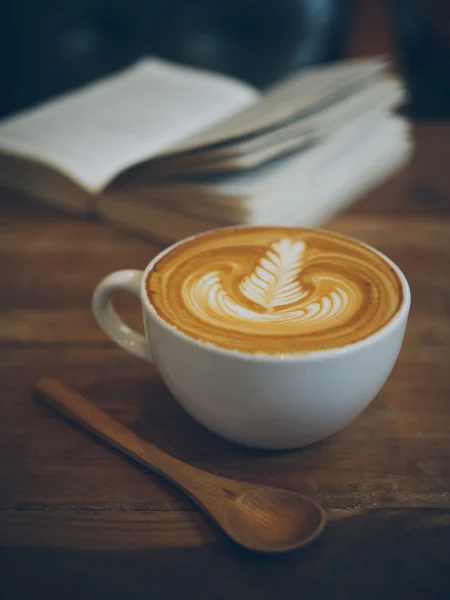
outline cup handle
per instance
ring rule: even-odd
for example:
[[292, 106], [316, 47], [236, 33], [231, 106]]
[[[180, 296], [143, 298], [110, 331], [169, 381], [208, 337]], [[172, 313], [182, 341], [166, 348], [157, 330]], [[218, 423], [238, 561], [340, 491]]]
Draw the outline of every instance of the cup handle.
[[119, 290], [124, 290], [133, 293], [140, 298], [140, 289], [143, 275], [143, 271], [132, 269], [113, 272], [102, 280], [95, 289], [92, 299], [92, 309], [97, 322], [101, 329], [117, 344], [124, 349], [144, 360], [152, 362], [151, 353], [146, 338], [126, 325], [118, 315], [114, 309], [111, 298], [114, 291]]

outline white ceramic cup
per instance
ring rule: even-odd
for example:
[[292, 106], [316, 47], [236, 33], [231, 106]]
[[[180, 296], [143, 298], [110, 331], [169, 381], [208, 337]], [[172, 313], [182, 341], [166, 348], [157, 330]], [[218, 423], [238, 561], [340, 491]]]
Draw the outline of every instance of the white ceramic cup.
[[[327, 437], [341, 429], [363, 411], [378, 393], [386, 381], [395, 363], [402, 344], [410, 307], [410, 290], [405, 276], [392, 261], [374, 249], [397, 273], [403, 288], [403, 302], [401, 308], [383, 328], [361, 341], [339, 348], [285, 356], [256, 355], [224, 349], [191, 338], [170, 325], [157, 314], [149, 301], [145, 287], [146, 278], [156, 262], [182, 241], [168, 248], [154, 258], [144, 271], [124, 270], [111, 273], [98, 285], [93, 295], [92, 306], [98, 324], [118, 345], [139, 357], [155, 364], [170, 391], [192, 417], [217, 434], [239, 444], [268, 449], [287, 449], [307, 445]], [[116, 313], [111, 302], [112, 293], [118, 289], [129, 291], [140, 297], [146, 336], [141, 335], [127, 326]]]

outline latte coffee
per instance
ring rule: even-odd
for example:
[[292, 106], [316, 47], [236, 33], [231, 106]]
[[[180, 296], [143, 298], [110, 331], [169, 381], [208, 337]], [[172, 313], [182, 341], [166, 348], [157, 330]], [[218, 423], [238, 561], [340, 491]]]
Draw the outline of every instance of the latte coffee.
[[259, 353], [272, 355], [301, 353], [342, 347], [362, 340], [381, 329], [396, 315], [403, 303], [402, 284], [394, 268], [376, 252], [352, 239], [326, 231], [283, 227], [240, 227], [213, 231], [188, 240], [172, 248], [157, 261], [146, 280], [147, 295], [153, 309], [167, 323], [192, 338], [223, 348], [252, 354]]

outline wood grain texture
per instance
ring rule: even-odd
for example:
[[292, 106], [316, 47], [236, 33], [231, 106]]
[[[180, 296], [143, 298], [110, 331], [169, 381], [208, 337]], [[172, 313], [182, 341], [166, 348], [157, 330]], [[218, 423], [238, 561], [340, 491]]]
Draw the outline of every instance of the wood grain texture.
[[[217, 438], [189, 418], [165, 389], [154, 369], [116, 348], [97, 328], [90, 311], [90, 296], [97, 281], [113, 269], [144, 267], [159, 249], [149, 241], [0, 192], [0, 598], [107, 598], [198, 599], [294, 597], [348, 599], [448, 599], [450, 548], [450, 124], [415, 125], [416, 150], [411, 165], [329, 224], [330, 228], [362, 239], [394, 258], [411, 282], [413, 301], [407, 335], [397, 365], [382, 392], [361, 416], [338, 434], [320, 444], [292, 452], [269, 453], [245, 450]], [[308, 550], [273, 562], [236, 551], [174, 487], [126, 461], [34, 401], [32, 390], [38, 377], [57, 374], [135, 432], [175, 456], [214, 473], [258, 483], [273, 484], [311, 495], [326, 507], [331, 521], [322, 540]], [[357, 1], [356, 26], [350, 45], [353, 54], [394, 53], [385, 16], [387, 3], [374, 3]], [[131, 324], [140, 327], [140, 313], [135, 298], [118, 295], [117, 307]], [[376, 24], [378, 36], [369, 29]]]
[[192, 505], [170, 486], [142, 471], [134, 469], [124, 460], [74, 428], [62, 423], [58, 417], [35, 402], [32, 390], [37, 379], [51, 370], [78, 388], [101, 408], [165, 451], [198, 467], [224, 476], [285, 487], [314, 497], [331, 510], [395, 507], [450, 506], [450, 446], [447, 435], [450, 430], [448, 352], [431, 354], [432, 344], [422, 352], [420, 338], [412, 347], [408, 340], [392, 375], [379, 397], [347, 428], [323, 443], [299, 451], [272, 453], [246, 450], [222, 440], [200, 426], [187, 415], [165, 389], [154, 369], [115, 348], [10, 348], [0, 369], [1, 397], [9, 400], [0, 403], [0, 422], [4, 425], [0, 439], [0, 474], [7, 485], [0, 486], [0, 509], [55, 508], [141, 510], [193, 510]]
[[327, 520], [325, 510], [312, 499], [286, 489], [227, 478], [197, 468], [166, 453], [125, 426], [84, 396], [56, 378], [46, 377], [37, 381], [36, 390], [40, 400], [60, 415], [140, 465], [167, 480], [181, 490], [232, 540], [245, 549], [268, 553], [284, 553], [308, 545], [322, 533]]
[[[447, 510], [417, 511], [376, 511], [331, 523], [320, 541], [304, 552], [276, 558], [262, 557], [232, 548], [225, 540], [215, 540], [199, 516], [185, 513], [165, 514], [163, 520], [147, 513], [39, 513], [16, 514], [4, 524], [8, 547], [0, 547], [0, 567], [2, 571], [2, 591], [7, 598], [37, 597], [96, 600], [102, 598], [136, 600], [152, 599], [175, 600], [192, 597], [203, 600], [295, 598], [351, 600], [361, 598], [365, 600], [447, 600], [450, 583], [448, 560], [450, 553], [450, 518]], [[0, 512], [0, 527], [5, 519]], [[31, 538], [22, 533], [33, 531]]]
[[[90, 311], [90, 295], [97, 281], [112, 269], [144, 266], [159, 249], [145, 240], [3, 194], [0, 221], [0, 261], [3, 281], [0, 308], [0, 573], [17, 598], [37, 585], [52, 596], [65, 589], [68, 598], [78, 595], [67, 587], [74, 573], [82, 573], [92, 595], [113, 570], [115, 574], [105, 588], [111, 597], [119, 597], [119, 575], [131, 585], [128, 598], [140, 598], [153, 581], [157, 598], [170, 598], [195, 585], [192, 573], [212, 581], [225, 581], [215, 597], [252, 589], [248, 597], [274, 597], [280, 567], [288, 590], [298, 589], [301, 581], [312, 598], [322, 598], [333, 588], [334, 597], [347, 598], [357, 591], [364, 597], [444, 598], [448, 580], [444, 566], [450, 543], [450, 210], [450, 173], [446, 161], [450, 153], [450, 125], [416, 125], [417, 154], [408, 168], [329, 224], [330, 228], [356, 237], [377, 247], [398, 262], [410, 281], [413, 301], [405, 342], [394, 371], [377, 399], [349, 426], [324, 442], [298, 451], [271, 453], [245, 450], [216, 437], [192, 420], [166, 391], [155, 369], [117, 349], [97, 328]], [[175, 487], [131, 464], [36, 402], [32, 390], [39, 377], [56, 374], [137, 433], [172, 455], [218, 475], [284, 487], [312, 496], [326, 507], [331, 523], [322, 541], [303, 554], [276, 565], [248, 566], [248, 558], [231, 549], [224, 538]], [[118, 308], [133, 325], [140, 326], [140, 310], [135, 299], [121, 294], [117, 299]], [[51, 580], [47, 561], [58, 565], [56, 580]], [[181, 584], [174, 583], [167, 573], [179, 573]], [[25, 573], [30, 577], [30, 588], [17, 575]], [[366, 587], [369, 577], [377, 577], [374, 587]]]

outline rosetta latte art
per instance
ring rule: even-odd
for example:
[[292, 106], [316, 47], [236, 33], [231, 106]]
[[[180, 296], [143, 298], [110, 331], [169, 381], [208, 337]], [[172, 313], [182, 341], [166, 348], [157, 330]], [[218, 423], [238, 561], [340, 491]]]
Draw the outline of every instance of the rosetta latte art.
[[[210, 251], [201, 247], [202, 235], [198, 239], [197, 252], [182, 253], [171, 267], [163, 259], [155, 274], [150, 276], [148, 288], [150, 300], [157, 310], [163, 305], [157, 300], [165, 297], [164, 308], [173, 306], [171, 313], [174, 325], [190, 335], [221, 346], [245, 351], [275, 353], [308, 351], [340, 346], [359, 340], [381, 327], [394, 313], [400, 297], [399, 282], [391, 268], [375, 253], [345, 238], [321, 232], [318, 238], [309, 230], [286, 230], [289, 235], [281, 236], [283, 228], [262, 228], [259, 239], [254, 229], [235, 230], [235, 235], [222, 247], [216, 243], [211, 244]], [[166, 289], [151, 285], [153, 280], [162, 282], [165, 274]], [[279, 237], [273, 238], [277, 229]], [[251, 232], [246, 239], [245, 231]]]
[[320, 295], [320, 279], [327, 283], [326, 278], [319, 278], [317, 292], [310, 296], [301, 283], [300, 276], [305, 246], [304, 242], [292, 242], [287, 238], [274, 243], [252, 274], [244, 278], [239, 287], [241, 292], [256, 308], [248, 308], [232, 297], [222, 286], [220, 272], [216, 271], [206, 274], [191, 286], [188, 279], [184, 291], [186, 299], [190, 302], [200, 317], [216, 326], [230, 325], [232, 321], [240, 321], [240, 328], [245, 327], [245, 322], [260, 323], [265, 330], [276, 329], [278, 324], [284, 322], [322, 323], [325, 327], [330, 320], [335, 319], [346, 313], [352, 297], [352, 289], [344, 282], [334, 282], [334, 289], [327, 294]]

